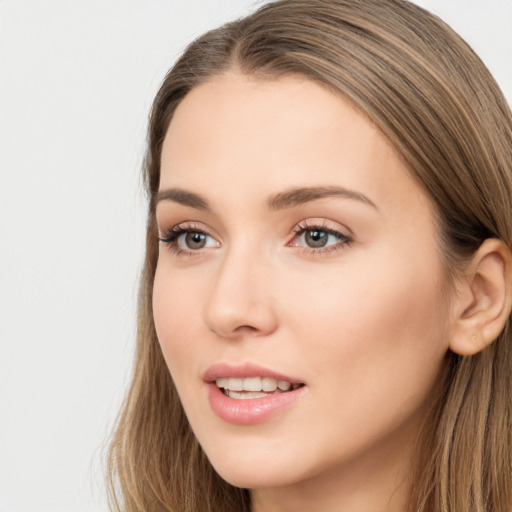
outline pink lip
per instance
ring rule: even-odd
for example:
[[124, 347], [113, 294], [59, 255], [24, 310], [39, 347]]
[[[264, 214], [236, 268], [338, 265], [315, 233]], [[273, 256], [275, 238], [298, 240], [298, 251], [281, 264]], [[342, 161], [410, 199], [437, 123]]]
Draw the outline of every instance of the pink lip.
[[269, 419], [281, 410], [297, 401], [306, 392], [306, 386], [302, 386], [294, 390], [282, 393], [277, 393], [260, 398], [243, 400], [232, 399], [224, 394], [215, 383], [215, 378], [230, 377], [240, 378], [261, 376], [287, 381], [293, 384], [299, 384], [301, 381], [255, 365], [247, 364], [234, 366], [226, 364], [216, 364], [208, 369], [203, 377], [206, 384], [210, 405], [214, 413], [226, 422], [241, 425], [248, 425], [260, 423]]
[[225, 363], [218, 363], [208, 368], [203, 377], [204, 381], [208, 383], [214, 382], [217, 378], [227, 378], [231, 377], [235, 378], [256, 377], [268, 377], [289, 382], [292, 384], [299, 384], [304, 382], [300, 380], [283, 374], [281, 374], [263, 367], [248, 363], [237, 365], [232, 365]]

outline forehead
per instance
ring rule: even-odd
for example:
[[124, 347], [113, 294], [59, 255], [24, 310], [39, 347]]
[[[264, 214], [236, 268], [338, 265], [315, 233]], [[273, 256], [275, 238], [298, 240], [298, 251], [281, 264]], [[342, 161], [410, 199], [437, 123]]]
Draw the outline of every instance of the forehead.
[[261, 80], [234, 73], [229, 73], [218, 77], [195, 88], [185, 97], [176, 110], [165, 138], [163, 157], [175, 161], [184, 155], [189, 160], [195, 156], [199, 159], [201, 155], [197, 152], [190, 152], [189, 144], [193, 144], [195, 148], [221, 157], [225, 149], [229, 150], [231, 161], [239, 156], [246, 166], [250, 156], [257, 156], [258, 161], [264, 158], [260, 150], [261, 146], [271, 150], [274, 161], [277, 156], [291, 157], [290, 149], [296, 150], [299, 144], [302, 148], [300, 158], [305, 159], [313, 148], [316, 158], [318, 150], [330, 152], [345, 142], [352, 145], [359, 139], [358, 145], [366, 147], [367, 152], [375, 148], [367, 142], [379, 139], [383, 147], [387, 144], [370, 122], [349, 105], [342, 97], [331, 92], [326, 87], [301, 77], [293, 76], [272, 80]]
[[389, 142], [371, 122], [339, 95], [308, 79], [295, 76], [269, 80], [256, 79], [233, 72], [215, 78], [193, 89], [179, 105], [171, 122], [163, 144], [160, 188], [185, 188], [204, 192], [214, 200], [226, 200], [228, 191], [238, 191], [240, 195], [267, 196], [282, 189], [299, 186], [341, 186], [361, 191], [370, 197], [380, 198], [388, 196], [407, 201], [413, 195], [426, 199], [411, 178], [402, 160]]

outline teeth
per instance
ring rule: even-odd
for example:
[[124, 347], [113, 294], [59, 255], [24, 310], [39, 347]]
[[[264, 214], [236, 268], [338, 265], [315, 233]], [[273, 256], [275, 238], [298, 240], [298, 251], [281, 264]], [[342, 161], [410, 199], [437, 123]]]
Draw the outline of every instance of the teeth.
[[243, 383], [244, 379], [240, 378], [220, 378], [216, 380], [216, 383], [219, 388], [229, 389], [235, 391], [241, 391], [245, 388], [243, 388]]
[[[257, 392], [262, 390], [262, 379], [259, 377], [255, 377], [251, 378], [244, 378], [243, 381], [243, 389], [244, 391], [248, 391]], [[228, 389], [233, 390], [233, 387]]]
[[291, 384], [289, 382], [280, 380], [280, 381], [277, 382], [277, 387], [283, 391], [287, 391], [291, 388]]
[[277, 382], [274, 378], [265, 377], [261, 379], [262, 381], [262, 388], [264, 392], [274, 392], [277, 388]]
[[261, 392], [248, 391], [244, 392], [240, 392], [228, 390], [226, 393], [228, 397], [236, 399], [251, 399], [260, 398], [268, 396], [267, 393]]
[[[230, 396], [229, 392], [239, 392], [243, 391], [256, 393], [261, 392], [267, 393], [276, 391], [278, 389], [281, 391], [287, 391], [291, 389], [295, 389], [300, 386], [297, 383], [293, 385], [289, 382], [268, 377], [251, 377], [249, 378], [220, 378], [216, 379], [216, 383], [219, 388], [223, 388], [227, 393]], [[250, 393], [244, 393], [244, 398], [246, 397], [255, 398], [250, 396]]]

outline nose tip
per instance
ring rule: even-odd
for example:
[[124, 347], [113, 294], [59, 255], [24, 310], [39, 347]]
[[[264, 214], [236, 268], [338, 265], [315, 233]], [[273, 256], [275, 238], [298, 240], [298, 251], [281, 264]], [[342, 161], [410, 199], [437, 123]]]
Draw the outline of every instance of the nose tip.
[[246, 298], [240, 297], [236, 308], [221, 308], [216, 305], [209, 307], [206, 317], [206, 322], [210, 330], [219, 336], [225, 338], [234, 338], [247, 336], [252, 337], [259, 337], [268, 335], [275, 331], [277, 323], [274, 317], [268, 309], [255, 304], [249, 305], [244, 305], [243, 302], [248, 302]]
[[261, 276], [261, 265], [254, 265], [235, 268], [226, 265], [219, 272], [205, 309], [205, 322], [209, 329], [217, 335], [224, 338], [255, 337], [267, 336], [277, 329], [277, 318], [272, 301], [271, 287], [269, 279]]

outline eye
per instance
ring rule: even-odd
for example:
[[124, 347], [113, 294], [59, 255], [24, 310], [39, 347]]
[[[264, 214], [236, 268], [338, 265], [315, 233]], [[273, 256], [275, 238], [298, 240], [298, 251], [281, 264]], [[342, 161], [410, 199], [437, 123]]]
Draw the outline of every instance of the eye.
[[187, 232], [180, 235], [177, 239], [178, 245], [183, 244], [187, 248], [192, 250], [196, 250], [204, 248], [207, 244], [208, 240], [208, 236], [204, 233], [200, 232]]
[[306, 230], [303, 234], [304, 241], [308, 247], [313, 248], [321, 248], [327, 245], [329, 241], [329, 238], [335, 238], [333, 235], [325, 231], [315, 229], [313, 230]]
[[181, 224], [171, 228], [161, 236], [159, 236], [159, 240], [169, 246], [175, 253], [179, 254], [185, 252], [191, 253], [201, 251], [199, 250], [215, 247], [220, 247], [220, 243], [209, 234], [193, 225], [181, 225]]
[[353, 238], [339, 231], [324, 224], [320, 225], [310, 225], [306, 223], [302, 223], [293, 230], [295, 235], [289, 245], [295, 247], [302, 247], [312, 252], [325, 252], [338, 249], [353, 242]]

